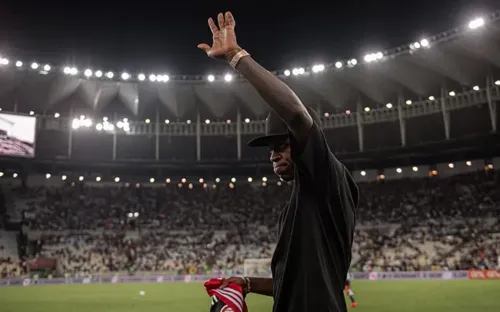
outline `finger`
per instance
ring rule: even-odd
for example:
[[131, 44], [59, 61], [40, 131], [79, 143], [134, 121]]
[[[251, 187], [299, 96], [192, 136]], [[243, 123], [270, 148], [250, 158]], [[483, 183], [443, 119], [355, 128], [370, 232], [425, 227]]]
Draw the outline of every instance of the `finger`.
[[208, 21], [209, 26], [211, 31], [214, 36], [219, 30], [214, 21], [212, 18], [209, 18]]
[[230, 25], [234, 27], [235, 25], [235, 20], [231, 12], [230, 13], [229, 11], [225, 13], [225, 21], [226, 25]]
[[202, 43], [200, 45], [199, 43], [197, 47], [202, 50], [208, 53], [208, 52], [211, 48], [208, 44]]
[[223, 29], [221, 28], [225, 27], [225, 23], [224, 16], [222, 13], [219, 13], [218, 16], [218, 23], [219, 29]]
[[219, 289], [223, 289], [223, 288], [227, 287], [228, 283], [229, 283], [228, 280], [225, 280], [221, 285], [219, 288]]

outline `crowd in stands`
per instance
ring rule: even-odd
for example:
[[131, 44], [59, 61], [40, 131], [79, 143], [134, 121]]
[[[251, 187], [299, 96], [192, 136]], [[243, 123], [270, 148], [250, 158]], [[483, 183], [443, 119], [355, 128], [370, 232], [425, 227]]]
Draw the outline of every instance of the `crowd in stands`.
[[[240, 182], [233, 187], [221, 183], [215, 188], [199, 183], [189, 188], [187, 182], [180, 186], [175, 183], [158, 186], [104, 186], [81, 184], [53, 187], [41, 186], [11, 190], [11, 195], [24, 204], [18, 206], [24, 216], [25, 232], [36, 237], [36, 248], [31, 248], [31, 257], [57, 258], [60, 271], [70, 275], [81, 275], [119, 271], [157, 271], [183, 274], [222, 270], [243, 271], [244, 259], [271, 258], [277, 237], [277, 225], [279, 214], [290, 193], [290, 186], [271, 183], [265, 186]], [[450, 270], [497, 267], [500, 254], [500, 178], [498, 171], [489, 171], [441, 178], [407, 179], [359, 184], [361, 192], [360, 205], [357, 211], [357, 227], [353, 249], [352, 271], [380, 270], [405, 271], [439, 268]], [[21, 265], [6, 262], [0, 255], [0, 272], [3, 276], [21, 273]]]

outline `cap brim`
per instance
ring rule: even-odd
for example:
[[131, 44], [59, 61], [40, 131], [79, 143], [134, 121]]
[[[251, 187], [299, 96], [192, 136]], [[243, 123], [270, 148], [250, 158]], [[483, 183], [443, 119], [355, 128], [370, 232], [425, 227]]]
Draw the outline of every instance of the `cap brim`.
[[271, 143], [274, 143], [281, 140], [288, 138], [288, 134], [286, 133], [282, 133], [284, 134], [277, 134], [258, 137], [251, 140], [247, 143], [248, 146], [253, 147], [266, 147], [271, 145]]

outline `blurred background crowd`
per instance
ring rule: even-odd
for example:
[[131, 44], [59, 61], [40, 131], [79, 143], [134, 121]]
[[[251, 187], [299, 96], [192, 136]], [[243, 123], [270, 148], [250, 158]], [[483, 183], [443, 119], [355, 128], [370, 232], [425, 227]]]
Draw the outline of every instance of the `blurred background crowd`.
[[[12, 217], [22, 219], [22, 232], [14, 236], [3, 230], [0, 239], [0, 273], [2, 277], [23, 276], [33, 269], [32, 259], [48, 259], [57, 262], [57, 271], [68, 276], [83, 276], [100, 273], [145, 271], [164, 272], [175, 274], [198, 274], [220, 271], [242, 274], [246, 259], [270, 259], [277, 240], [277, 226], [279, 214], [290, 193], [290, 185], [271, 183], [264, 187], [260, 184], [245, 183], [212, 187], [200, 183], [190, 187], [186, 184], [144, 185], [138, 186], [96, 185], [68, 183], [60, 186], [4, 187], [5, 200], [11, 208], [8, 212]], [[500, 255], [500, 173], [491, 170], [442, 178], [434, 177], [360, 183], [361, 197], [357, 213], [357, 228], [353, 250], [352, 271], [382, 270], [387, 271], [456, 270], [479, 268], [497, 268]]]

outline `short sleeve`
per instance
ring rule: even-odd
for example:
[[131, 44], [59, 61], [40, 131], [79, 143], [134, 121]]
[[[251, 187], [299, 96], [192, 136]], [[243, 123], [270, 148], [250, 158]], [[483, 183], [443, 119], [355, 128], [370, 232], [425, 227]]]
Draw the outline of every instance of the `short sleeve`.
[[290, 135], [291, 155], [293, 161], [298, 171], [300, 180], [306, 179], [315, 184], [319, 184], [323, 185], [331, 179], [338, 181], [342, 180], [345, 175], [345, 167], [333, 154], [330, 149], [323, 133], [319, 126], [314, 122], [307, 138], [307, 142], [301, 145], [292, 135]]

